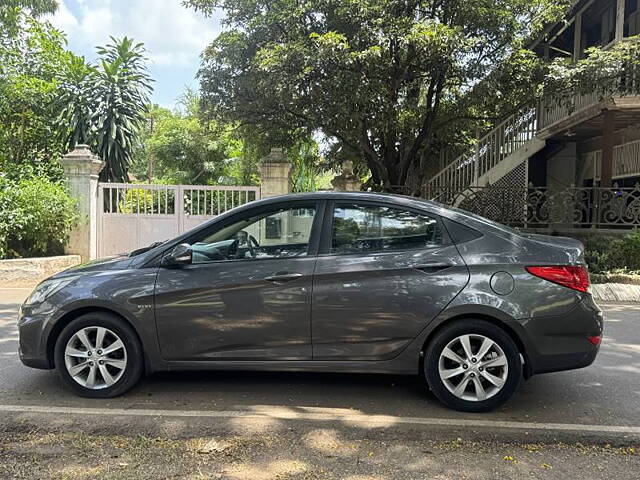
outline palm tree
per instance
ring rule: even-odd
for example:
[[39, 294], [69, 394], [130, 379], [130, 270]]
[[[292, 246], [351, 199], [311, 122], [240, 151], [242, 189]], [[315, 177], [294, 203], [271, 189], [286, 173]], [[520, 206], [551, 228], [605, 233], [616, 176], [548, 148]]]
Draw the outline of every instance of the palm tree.
[[128, 171], [147, 113], [152, 80], [147, 71], [143, 43], [134, 44], [132, 39], [125, 37], [121, 40], [111, 37], [112, 43], [104, 47], [97, 47], [99, 58], [98, 65], [85, 65], [85, 69], [78, 63], [70, 62], [61, 100], [66, 103], [61, 117], [69, 124], [68, 143], [71, 149], [78, 143], [85, 142], [89, 144], [92, 151], [103, 159], [106, 165], [100, 175], [100, 181], [123, 182], [128, 181]]
[[96, 130], [93, 142], [96, 153], [107, 163], [101, 174], [101, 180], [123, 182], [127, 180], [127, 174], [139, 134], [144, 124], [148, 107], [152, 81], [146, 70], [143, 43], [134, 44], [132, 39], [126, 37], [121, 40], [111, 39], [115, 43], [96, 49], [101, 57], [95, 89], [100, 95], [92, 116], [92, 123]]

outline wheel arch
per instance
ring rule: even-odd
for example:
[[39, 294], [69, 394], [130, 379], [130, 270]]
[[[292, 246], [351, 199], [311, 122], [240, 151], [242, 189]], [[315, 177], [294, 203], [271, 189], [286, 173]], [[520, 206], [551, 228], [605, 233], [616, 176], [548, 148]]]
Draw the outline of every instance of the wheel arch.
[[530, 358], [528, 355], [528, 350], [524, 341], [514, 328], [507, 322], [494, 315], [486, 313], [459, 313], [443, 320], [430, 330], [425, 338], [420, 351], [419, 373], [422, 375], [424, 364], [424, 359], [426, 350], [429, 344], [440, 331], [454, 322], [467, 319], [472, 319], [483, 320], [488, 322], [503, 330], [514, 342], [524, 360], [523, 369], [523, 374], [526, 379], [530, 378], [533, 371]]
[[54, 358], [56, 342], [65, 327], [69, 325], [74, 320], [86, 314], [99, 312], [109, 314], [120, 319], [132, 328], [138, 341], [142, 347], [143, 353], [145, 360], [145, 368], [148, 368], [149, 363], [142, 339], [134, 323], [125, 316], [115, 310], [100, 306], [83, 306], [67, 312], [56, 321], [47, 337], [46, 352], [46, 356], [47, 362], [50, 368], [55, 368], [55, 362]]

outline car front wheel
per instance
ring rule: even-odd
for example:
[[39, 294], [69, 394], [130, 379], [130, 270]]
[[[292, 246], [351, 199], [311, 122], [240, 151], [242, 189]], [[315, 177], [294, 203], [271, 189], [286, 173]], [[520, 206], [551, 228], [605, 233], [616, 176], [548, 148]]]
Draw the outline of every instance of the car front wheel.
[[55, 365], [62, 379], [80, 396], [95, 398], [111, 398], [122, 394], [134, 386], [139, 380], [143, 372], [143, 358], [141, 346], [133, 329], [120, 318], [103, 312], [96, 312], [83, 315], [75, 319], [64, 328], [57, 340], [55, 348]]
[[465, 319], [451, 323], [438, 332], [429, 344], [425, 352], [424, 373], [429, 387], [440, 401], [451, 408], [462, 411], [477, 412], [492, 410], [507, 401], [517, 391], [522, 375], [522, 364], [517, 346], [508, 334], [492, 323], [483, 320]]

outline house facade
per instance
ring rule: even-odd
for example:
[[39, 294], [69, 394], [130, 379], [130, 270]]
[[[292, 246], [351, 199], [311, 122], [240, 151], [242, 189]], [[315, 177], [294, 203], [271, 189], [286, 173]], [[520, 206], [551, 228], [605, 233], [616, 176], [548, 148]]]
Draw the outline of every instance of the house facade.
[[[476, 143], [474, 150], [460, 156], [434, 176], [425, 187], [424, 195], [505, 223], [532, 230], [564, 232], [589, 228], [617, 232], [640, 226], [640, 68], [628, 66], [620, 69], [609, 90], [574, 95], [567, 103], [544, 97], [537, 105], [526, 108], [506, 119]], [[529, 48], [544, 58], [565, 57], [577, 61], [585, 57], [585, 50], [594, 46], [608, 48], [640, 33], [640, 0], [580, 0], [573, 5], [563, 21], [547, 27], [544, 32]]]

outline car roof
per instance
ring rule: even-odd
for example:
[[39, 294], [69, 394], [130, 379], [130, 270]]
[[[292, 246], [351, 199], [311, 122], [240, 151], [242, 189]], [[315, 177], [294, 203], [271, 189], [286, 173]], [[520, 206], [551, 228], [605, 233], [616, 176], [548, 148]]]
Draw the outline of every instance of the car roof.
[[422, 206], [429, 205], [433, 207], [443, 207], [443, 205], [436, 202], [403, 195], [375, 192], [346, 192], [324, 191], [316, 191], [318, 192], [299, 193], [289, 194], [270, 197], [259, 200], [260, 203], [274, 203], [282, 201], [309, 200], [325, 200], [374, 201], [399, 204], [400, 205], [420, 204]]

